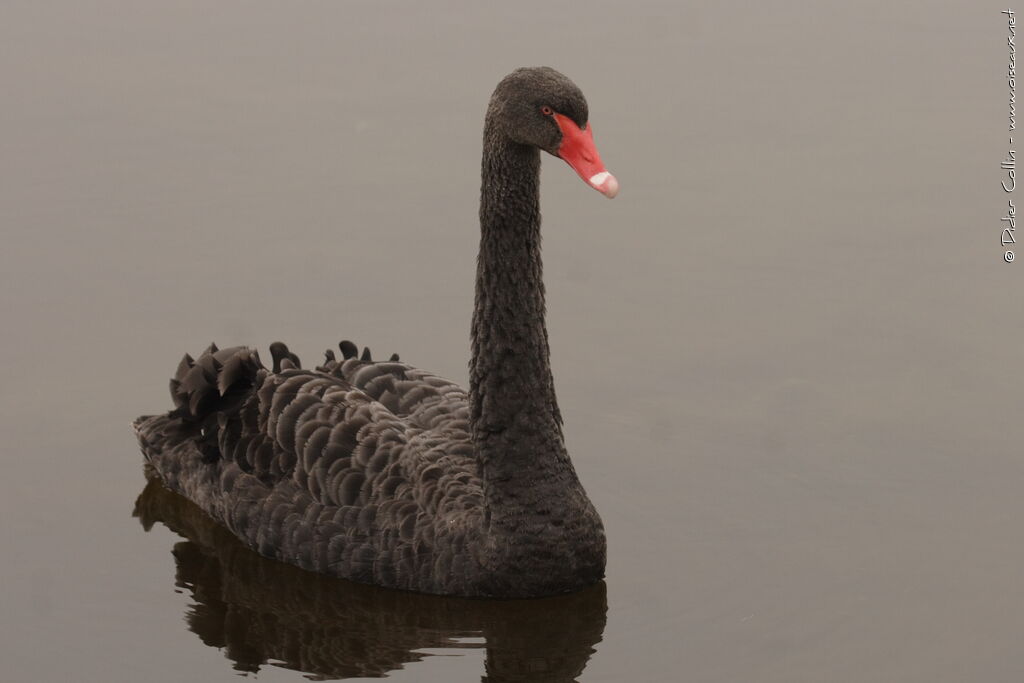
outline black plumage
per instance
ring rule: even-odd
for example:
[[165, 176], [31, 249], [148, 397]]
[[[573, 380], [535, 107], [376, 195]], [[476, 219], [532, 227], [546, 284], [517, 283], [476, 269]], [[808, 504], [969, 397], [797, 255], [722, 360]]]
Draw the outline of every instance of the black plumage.
[[254, 349], [210, 347], [195, 359], [186, 355], [170, 383], [175, 409], [165, 415], [141, 418], [134, 424], [145, 456], [168, 487], [185, 495], [259, 553], [312, 570], [367, 583], [424, 592], [472, 596], [527, 597], [574, 591], [603, 577], [606, 555], [604, 529], [567, 456], [550, 370], [540, 252], [539, 150], [558, 154], [562, 132], [549, 115], [554, 108], [585, 128], [588, 105], [574, 83], [550, 68], [519, 69], [503, 79], [492, 96], [485, 123], [480, 214], [481, 229], [468, 394], [453, 383], [397, 360], [374, 362], [369, 349], [341, 341], [341, 361], [328, 351], [323, 365], [307, 371], [283, 343], [272, 344], [273, 369], [265, 369]]
[[273, 362], [273, 372], [278, 373], [285, 369], [296, 369], [301, 368], [301, 362], [297, 355], [291, 352], [287, 346], [282, 342], [278, 341], [271, 344], [270, 349]]

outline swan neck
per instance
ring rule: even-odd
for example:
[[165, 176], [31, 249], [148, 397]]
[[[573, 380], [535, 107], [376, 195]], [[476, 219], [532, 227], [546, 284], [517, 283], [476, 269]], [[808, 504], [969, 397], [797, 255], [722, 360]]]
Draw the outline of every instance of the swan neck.
[[480, 219], [481, 237], [472, 328], [472, 358], [470, 366], [471, 427], [490, 503], [497, 502], [496, 486], [504, 491], [539, 485], [567, 486], [576, 479], [566, 454], [550, 368], [541, 255], [539, 196], [540, 151], [503, 139], [485, 130]]

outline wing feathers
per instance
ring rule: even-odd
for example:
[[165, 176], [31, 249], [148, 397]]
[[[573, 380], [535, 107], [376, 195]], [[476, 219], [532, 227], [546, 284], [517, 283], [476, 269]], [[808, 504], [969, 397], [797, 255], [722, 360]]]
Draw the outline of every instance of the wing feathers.
[[[458, 495], [464, 502], [478, 501], [480, 485], [466, 424], [466, 394], [453, 383], [400, 362], [396, 353], [387, 362], [374, 362], [369, 348], [361, 351], [347, 339], [339, 343], [340, 358], [328, 349], [323, 365], [312, 371], [299, 368], [299, 360], [283, 343], [272, 344], [273, 370], [263, 366], [256, 351], [244, 346], [221, 349], [212, 343], [199, 357], [183, 356], [169, 384], [176, 410], [136, 424], [143, 450], [167, 484], [193, 499], [259, 552], [352, 579], [411, 588], [417, 559], [432, 552], [435, 538], [454, 534], [446, 523], [435, 518], [443, 510], [452, 518], [469, 514], [465, 505], [447, 499]], [[376, 576], [375, 571], [394, 571], [394, 577]], [[441, 535], [432, 525], [446, 524]]]

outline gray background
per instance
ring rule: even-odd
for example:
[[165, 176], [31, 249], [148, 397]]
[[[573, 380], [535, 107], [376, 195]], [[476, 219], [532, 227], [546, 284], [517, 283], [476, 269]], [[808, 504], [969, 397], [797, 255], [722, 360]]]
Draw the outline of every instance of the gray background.
[[[172, 533], [161, 527], [146, 535], [129, 513], [144, 480], [129, 420], [170, 406], [166, 383], [182, 353], [207, 345], [286, 341], [307, 361], [343, 336], [465, 382], [476, 242], [480, 131], [487, 98], [498, 79], [516, 66], [548, 64], [574, 78], [588, 96], [597, 144], [623, 191], [611, 203], [583, 185], [561, 161], [547, 157], [543, 174], [545, 261], [554, 372], [573, 462], [608, 526], [608, 624], [581, 681], [1013, 681], [1024, 675], [1021, 414], [1022, 261], [1004, 265], [998, 235], [1006, 204], [999, 164], [1007, 150], [1006, 19], [993, 2], [663, 2], [512, 3], [6, 2], [0, 11], [0, 410], [3, 455], [0, 488], [0, 676], [6, 680], [238, 680], [221, 653], [202, 644], [181, 620], [190, 598], [173, 590]], [[394, 674], [395, 680], [478, 680], [483, 650], [453, 648]], [[300, 674], [270, 667], [261, 680], [301, 681]]]

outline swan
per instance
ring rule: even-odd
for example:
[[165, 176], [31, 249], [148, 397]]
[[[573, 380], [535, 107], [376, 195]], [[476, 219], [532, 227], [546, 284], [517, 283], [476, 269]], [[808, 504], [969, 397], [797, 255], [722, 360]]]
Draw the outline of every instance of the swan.
[[618, 180], [604, 168], [594, 144], [584, 95], [571, 80], [550, 67], [518, 68], [499, 82], [490, 99], [484, 125], [480, 211], [481, 235], [471, 332], [470, 384], [468, 393], [452, 382], [400, 361], [397, 355], [381, 363], [346, 340], [315, 369], [303, 369], [297, 356], [279, 341], [272, 345], [273, 369], [264, 368], [254, 348], [210, 346], [195, 359], [186, 353], [170, 383], [174, 409], [164, 414], [137, 418], [133, 425], [148, 468], [169, 489], [185, 496], [260, 554], [310, 570], [368, 584], [433, 594], [499, 598], [537, 597], [577, 591], [604, 578], [607, 544], [602, 521], [581, 485], [567, 453], [550, 367], [542, 276], [539, 199], [540, 150], [564, 159], [588, 185], [610, 198], [618, 194]]

